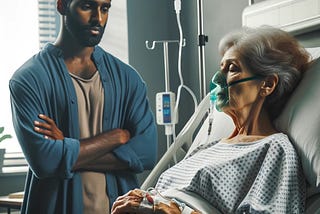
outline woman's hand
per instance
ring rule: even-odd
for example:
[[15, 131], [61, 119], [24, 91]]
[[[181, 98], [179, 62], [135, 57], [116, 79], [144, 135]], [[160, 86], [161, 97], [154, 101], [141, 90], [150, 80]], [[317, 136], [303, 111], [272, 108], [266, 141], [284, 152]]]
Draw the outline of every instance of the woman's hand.
[[42, 114], [39, 114], [38, 117], [43, 120], [46, 122], [44, 122], [34, 121], [34, 130], [39, 133], [44, 135], [44, 137], [48, 139], [59, 140], [63, 140], [64, 138], [63, 132], [58, 128], [53, 120], [47, 116]]
[[178, 205], [175, 203], [171, 201], [170, 204], [170, 206], [164, 203], [161, 203], [161, 202], [158, 204], [154, 205], [154, 213], [157, 214], [181, 214], [181, 210], [180, 210]]
[[[143, 193], [141, 190], [137, 189], [129, 191], [126, 195], [121, 196], [120, 195], [112, 205], [111, 214], [116, 214], [129, 213], [127, 214], [134, 213], [142, 213], [139, 209], [138, 211], [141, 201], [142, 203], [143, 197]], [[152, 210], [150, 210], [150, 213], [152, 213]]]
[[[142, 190], [136, 189], [131, 191], [130, 191], [126, 194], [117, 198], [117, 199], [114, 203], [111, 210], [111, 214], [165, 214], [181, 214], [181, 211], [177, 203], [176, 203], [171, 200], [169, 205], [161, 202], [154, 205], [151, 204], [151, 207], [147, 208], [142, 206], [141, 208], [140, 204], [143, 199], [145, 194]], [[193, 211], [192, 214], [200, 214], [200, 212]], [[153, 198], [151, 201], [153, 202]]]

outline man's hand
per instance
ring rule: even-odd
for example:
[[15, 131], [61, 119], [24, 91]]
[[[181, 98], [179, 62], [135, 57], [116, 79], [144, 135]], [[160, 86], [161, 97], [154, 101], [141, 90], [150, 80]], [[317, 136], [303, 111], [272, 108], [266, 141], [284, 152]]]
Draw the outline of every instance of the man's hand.
[[42, 114], [39, 114], [38, 117], [43, 120], [46, 122], [44, 122], [34, 121], [34, 130], [39, 133], [44, 135], [44, 137], [48, 139], [59, 140], [63, 140], [64, 138], [63, 132], [58, 128], [53, 120], [47, 116]]

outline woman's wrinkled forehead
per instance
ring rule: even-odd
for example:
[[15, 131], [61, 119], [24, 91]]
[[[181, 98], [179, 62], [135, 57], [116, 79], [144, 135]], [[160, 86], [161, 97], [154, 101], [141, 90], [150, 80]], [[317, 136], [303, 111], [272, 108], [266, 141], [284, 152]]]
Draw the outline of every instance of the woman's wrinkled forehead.
[[240, 58], [239, 53], [235, 48], [234, 46], [230, 47], [224, 52], [224, 53], [222, 57], [220, 62], [220, 66], [222, 66], [227, 63], [236, 61], [240, 61]]

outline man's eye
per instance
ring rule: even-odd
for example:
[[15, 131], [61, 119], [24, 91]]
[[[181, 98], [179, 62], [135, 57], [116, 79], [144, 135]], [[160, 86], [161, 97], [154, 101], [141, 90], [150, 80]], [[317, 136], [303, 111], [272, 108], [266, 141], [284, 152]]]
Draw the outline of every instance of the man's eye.
[[103, 3], [101, 10], [106, 13], [108, 13], [111, 7], [111, 3], [105, 3], [104, 5]]
[[84, 4], [80, 7], [84, 10], [89, 10], [91, 7], [91, 5], [89, 4]]
[[107, 13], [108, 11], [109, 13], [109, 8], [111, 8], [106, 6], [102, 8], [102, 11]]

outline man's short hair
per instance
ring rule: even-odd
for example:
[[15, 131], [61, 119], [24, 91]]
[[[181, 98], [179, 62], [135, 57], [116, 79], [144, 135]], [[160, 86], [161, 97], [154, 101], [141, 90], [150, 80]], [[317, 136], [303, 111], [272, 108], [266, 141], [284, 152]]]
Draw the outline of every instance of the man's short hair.
[[72, 0], [57, 0], [57, 8], [58, 12], [62, 15], [65, 15], [66, 13], [66, 12], [68, 5], [71, 1]]

